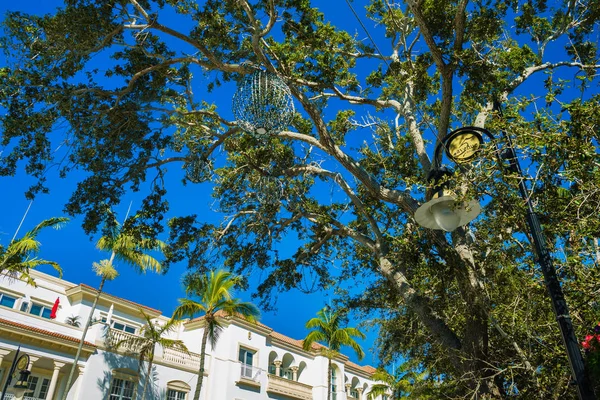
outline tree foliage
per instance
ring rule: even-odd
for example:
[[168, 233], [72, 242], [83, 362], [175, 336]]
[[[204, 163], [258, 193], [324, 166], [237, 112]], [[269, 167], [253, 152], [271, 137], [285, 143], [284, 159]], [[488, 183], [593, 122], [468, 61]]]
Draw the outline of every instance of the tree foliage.
[[317, 316], [309, 320], [306, 324], [306, 328], [310, 330], [303, 342], [303, 350], [310, 351], [316, 343], [320, 343], [320, 354], [328, 359], [327, 380], [327, 399], [330, 400], [332, 396], [332, 360], [339, 356], [342, 346], [348, 346], [353, 349], [359, 359], [364, 358], [364, 351], [356, 339], [365, 339], [366, 336], [358, 328], [344, 326], [347, 322], [346, 315], [340, 310], [332, 310], [326, 307], [317, 312]]
[[30, 270], [43, 265], [50, 265], [62, 276], [62, 270], [59, 264], [53, 261], [46, 260], [36, 257], [40, 250], [41, 244], [37, 239], [37, 236], [43, 229], [51, 227], [55, 229], [60, 229], [68, 220], [68, 218], [60, 217], [54, 217], [42, 221], [31, 230], [27, 232], [20, 238], [11, 240], [7, 247], [0, 245], [0, 274], [4, 274], [10, 277], [24, 280], [29, 285], [35, 286], [35, 281], [30, 274]]
[[[600, 3], [596, 0], [581, 1], [481, 0], [370, 0], [366, 6], [351, 1], [370, 35], [338, 29], [320, 9], [306, 0], [177, 1], [165, 0], [68, 0], [55, 14], [42, 16], [8, 13], [2, 43], [8, 62], [0, 71], [0, 100], [3, 107], [1, 176], [20, 174], [19, 166], [39, 181], [27, 193], [29, 197], [46, 190], [44, 170], [57, 161], [65, 178], [78, 169], [86, 173], [65, 208], [71, 214], [84, 214], [84, 229], [92, 234], [101, 224], [104, 206], [115, 206], [128, 190], [147, 192], [139, 227], [152, 236], [161, 235], [168, 206], [165, 179], [170, 165], [189, 172], [182, 178], [185, 184], [211, 182], [217, 210], [225, 216], [222, 224], [211, 224], [192, 214], [170, 219], [168, 263], [186, 260], [190, 267], [204, 274], [217, 260], [241, 276], [260, 271], [265, 277], [257, 291], [267, 306], [274, 292], [296, 288], [306, 291], [334, 288], [347, 306], [380, 319], [382, 358], [387, 362], [401, 355], [419, 361], [433, 376], [442, 377], [439, 389], [448, 399], [477, 395], [499, 398], [517, 394], [531, 398], [562, 398], [575, 395], [558, 329], [528, 239], [523, 204], [515, 187], [519, 179], [526, 179], [562, 281], [579, 338], [598, 322], [597, 292], [600, 254], [598, 134], [600, 123], [597, 37]], [[471, 165], [465, 166], [451, 179], [461, 197], [477, 199], [484, 205], [482, 215], [468, 227], [446, 234], [421, 229], [414, 221], [414, 211], [425, 198], [434, 145], [446, 132], [462, 125], [484, 126], [493, 132], [508, 131], [525, 168], [525, 177], [501, 173], [491, 146]], [[289, 130], [261, 139], [243, 132], [231, 118], [227, 101], [214, 97], [257, 67], [276, 73], [289, 85], [298, 111]], [[494, 100], [503, 103], [503, 118], [491, 110]], [[291, 252], [280, 251], [282, 242], [298, 244]], [[62, 155], [51, 151], [59, 142], [67, 152]]]
[[402, 364], [396, 369], [391, 373], [380, 367], [371, 377], [376, 382], [367, 393], [367, 400], [374, 400], [379, 396], [387, 394], [389, 398], [394, 400], [401, 399], [432, 399], [430, 395], [435, 389], [436, 383], [432, 381], [427, 371], [418, 371], [418, 365], [412, 365], [413, 363], [409, 361]]

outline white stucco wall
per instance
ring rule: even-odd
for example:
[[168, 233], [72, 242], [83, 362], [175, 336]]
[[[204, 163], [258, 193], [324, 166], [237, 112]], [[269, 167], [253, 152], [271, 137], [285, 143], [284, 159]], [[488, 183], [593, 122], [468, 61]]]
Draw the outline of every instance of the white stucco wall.
[[[264, 326], [246, 326], [239, 322], [224, 321], [224, 328], [214, 349], [207, 344], [206, 372], [201, 393], [201, 400], [245, 400], [284, 399], [267, 392], [269, 364], [275, 359], [285, 362], [282, 367], [301, 367], [298, 378], [298, 382], [312, 386], [313, 400], [325, 400], [327, 396], [327, 379], [328, 359], [317, 354], [304, 352], [295, 341], [290, 342], [271, 336], [272, 330]], [[91, 306], [89, 299], [70, 304], [65, 291], [77, 285], [51, 277], [45, 278], [45, 274], [38, 274], [36, 278], [39, 287], [33, 288], [20, 281], [9, 281], [0, 277], [0, 291], [4, 288], [11, 293], [53, 304], [57, 297], [61, 300], [56, 320], [50, 320], [18, 311], [16, 303], [14, 310], [0, 306], [0, 318], [76, 338], [81, 337], [82, 329], [65, 324], [64, 320], [71, 315], [79, 315], [82, 327], [89, 315]], [[103, 400], [107, 398], [114, 368], [128, 369], [135, 373], [138, 369], [138, 361], [134, 357], [103, 350], [104, 325], [99, 323], [91, 327], [86, 337], [86, 341], [100, 345], [89, 358], [82, 357], [80, 364], [85, 368], [82, 376], [77, 375], [70, 391], [70, 400], [74, 400], [76, 387], [82, 388], [77, 399], [92, 400]], [[46, 346], [24, 345], [22, 351], [39, 358], [33, 370], [46, 376], [52, 375], [53, 361], [66, 363], [61, 369], [55, 399], [64, 389], [67, 375], [73, 361], [74, 349], [58, 345], [49, 347], [53, 340], [46, 337]], [[166, 398], [167, 383], [171, 381], [183, 381], [191, 388], [188, 399], [192, 399], [198, 375], [193, 371], [160, 361], [163, 354], [161, 349], [157, 347], [152, 387], [145, 399], [154, 400]], [[346, 367], [343, 357], [335, 362], [338, 375], [338, 400], [346, 400], [345, 382], [353, 383], [357, 387], [368, 388], [363, 393], [363, 400], [372, 383], [365, 374]], [[191, 352], [200, 354], [203, 329], [201, 321], [183, 324], [168, 337], [182, 340]], [[238, 359], [240, 346], [253, 351], [253, 366], [258, 376], [258, 386], [240, 384], [241, 365]], [[113, 319], [125, 322], [136, 327], [142, 326], [144, 322], [134, 308], [122, 306], [113, 309]], [[0, 349], [13, 354], [19, 343], [12, 337], [0, 338]], [[106, 296], [93, 315], [98, 319], [108, 313], [111, 302]], [[146, 363], [140, 376], [137, 391], [141, 393], [146, 374]], [[3, 369], [10, 365], [11, 356], [7, 356], [2, 364]], [[162, 316], [158, 319], [164, 323], [169, 317]]]

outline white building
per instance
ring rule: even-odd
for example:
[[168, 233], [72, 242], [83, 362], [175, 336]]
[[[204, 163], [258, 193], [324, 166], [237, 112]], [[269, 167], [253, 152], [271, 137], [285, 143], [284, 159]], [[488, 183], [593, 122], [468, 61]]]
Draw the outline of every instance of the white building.
[[[83, 284], [78, 285], [34, 270], [32, 274], [37, 284], [36, 288], [5, 276], [0, 277], [0, 392], [2, 392], [13, 360], [20, 345], [20, 354], [29, 354], [29, 389], [24, 399], [60, 399], [66, 388], [66, 382], [84, 325], [89, 315], [96, 289]], [[262, 324], [252, 324], [236, 317], [226, 317], [221, 319], [225, 327], [214, 350], [208, 345], [201, 396], [202, 400], [245, 400], [278, 399], [327, 400], [327, 359], [319, 354], [317, 345], [311, 352], [302, 351], [302, 342], [283, 335]], [[146, 365], [138, 374], [138, 359], [121, 346], [118, 350], [109, 346], [106, 333], [110, 330], [111, 336], [117, 340], [139, 333], [144, 321], [141, 311], [160, 322], [168, 319], [160, 311], [108, 294], [102, 294], [94, 315], [96, 322], [89, 330], [73, 383], [68, 391], [68, 399], [99, 400], [127, 400], [139, 398], [144, 384]], [[189, 400], [193, 398], [200, 363], [199, 354], [204, 322], [202, 317], [180, 324], [173, 337], [183, 340], [191, 354], [156, 348], [153, 377], [146, 399]], [[375, 369], [369, 366], [360, 366], [349, 361], [346, 356], [342, 355], [335, 359], [332, 387], [333, 393], [332, 400], [366, 399], [372, 383], [370, 377]], [[70, 326], [65, 320], [78, 315], [81, 327]], [[55, 319], [50, 318], [51, 310], [57, 298], [60, 302]], [[4, 398], [8, 400], [14, 398], [9, 387]]]

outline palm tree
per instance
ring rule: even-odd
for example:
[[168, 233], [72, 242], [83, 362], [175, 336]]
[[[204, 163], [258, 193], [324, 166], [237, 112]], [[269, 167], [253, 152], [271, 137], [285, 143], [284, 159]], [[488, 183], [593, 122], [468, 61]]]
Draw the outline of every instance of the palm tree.
[[320, 354], [328, 358], [328, 373], [327, 377], [328, 387], [328, 392], [327, 399], [331, 400], [331, 386], [332, 360], [339, 354], [342, 346], [350, 346], [355, 352], [360, 360], [364, 357], [364, 353], [360, 345], [356, 342], [355, 338], [365, 339], [365, 335], [356, 328], [348, 327], [340, 327], [344, 321], [344, 314], [339, 310], [333, 311], [326, 307], [317, 312], [317, 317], [310, 319], [306, 324], [306, 329], [312, 329], [303, 341], [303, 347], [305, 351], [310, 351], [315, 342], [322, 342], [326, 347], [320, 348]]
[[233, 289], [240, 281], [240, 277], [223, 270], [211, 271], [205, 275], [193, 274], [187, 275], [184, 281], [187, 296], [196, 298], [200, 301], [189, 298], [179, 299], [180, 304], [174, 312], [173, 318], [181, 318], [185, 316], [193, 317], [202, 312], [205, 323], [201, 344], [200, 365], [195, 392], [193, 400], [199, 400], [203, 379], [207, 339], [213, 349], [223, 328], [217, 317], [218, 312], [231, 316], [239, 316], [250, 322], [256, 322], [260, 313], [256, 306], [248, 302], [244, 302], [237, 298], [233, 298]]
[[[92, 305], [90, 313], [85, 325], [67, 381], [66, 388], [63, 394], [62, 400], [66, 400], [83, 346], [87, 332], [92, 322], [94, 312], [106, 281], [114, 280], [118, 274], [113, 262], [121, 261], [132, 266], [142, 273], [147, 271], [162, 272], [162, 265], [158, 260], [146, 253], [154, 251], [163, 252], [165, 245], [161, 241], [138, 236], [127, 229], [127, 218], [122, 228], [113, 213], [109, 210], [110, 225], [105, 231], [105, 235], [98, 240], [96, 247], [100, 250], [112, 252], [110, 258], [102, 260], [98, 263], [93, 262], [93, 270], [102, 278]], [[130, 220], [134, 220], [137, 216], [133, 216]]]
[[139, 358], [139, 370], [142, 369], [144, 361], [148, 361], [147, 375], [144, 383], [141, 400], [144, 400], [148, 385], [152, 378], [152, 369], [155, 351], [157, 345], [164, 349], [173, 349], [181, 351], [188, 354], [188, 349], [182, 341], [163, 337], [167, 333], [171, 332], [176, 328], [180, 321], [173, 319], [162, 325], [152, 321], [151, 317], [140, 310], [146, 322], [142, 328], [139, 336], [131, 336], [118, 342], [115, 347], [118, 348], [123, 345], [137, 353]]
[[408, 362], [402, 364], [394, 374], [391, 374], [382, 368], [378, 369], [372, 376], [372, 380], [378, 382], [372, 386], [367, 396], [367, 400], [373, 400], [378, 396], [389, 393], [391, 399], [414, 398], [425, 399], [429, 398], [426, 385], [421, 385], [427, 377], [429, 375], [427, 371], [420, 372], [416, 372]]
[[79, 320], [80, 318], [80, 316], [76, 315], [72, 315], [68, 317], [67, 318], [65, 321], [66, 324], [76, 327], [80, 327], [80, 325], [81, 325]]
[[41, 265], [49, 265], [59, 272], [59, 276], [62, 276], [62, 271], [59, 265], [55, 262], [37, 258], [35, 255], [39, 252], [41, 244], [35, 239], [42, 229], [50, 227], [58, 229], [64, 225], [68, 220], [68, 218], [60, 217], [55, 217], [44, 220], [31, 230], [25, 233], [23, 237], [17, 240], [13, 239], [6, 248], [0, 244], [0, 274], [5, 274], [15, 277], [18, 275], [30, 285], [35, 286], [35, 282], [29, 274], [30, 270]]

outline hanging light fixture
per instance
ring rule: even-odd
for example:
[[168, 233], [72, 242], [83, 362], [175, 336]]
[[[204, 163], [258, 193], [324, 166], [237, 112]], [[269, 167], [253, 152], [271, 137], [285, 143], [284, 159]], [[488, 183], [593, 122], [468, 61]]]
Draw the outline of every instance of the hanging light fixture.
[[480, 205], [476, 200], [472, 200], [467, 203], [456, 203], [456, 199], [455, 194], [447, 190], [442, 190], [433, 195], [432, 199], [419, 207], [415, 213], [415, 219], [418, 224], [424, 227], [432, 229], [443, 230], [447, 232], [452, 232], [460, 226], [465, 225], [475, 219], [480, 212]]
[[417, 223], [426, 228], [446, 231], [451, 232], [459, 227], [467, 224], [477, 217], [481, 209], [479, 204], [476, 200], [472, 200], [467, 203], [457, 203], [455, 194], [447, 189], [448, 179], [451, 175], [451, 172], [443, 168], [433, 170], [429, 177], [428, 181], [433, 183], [435, 192], [430, 200], [419, 207], [416, 211], [414, 216]]
[[293, 99], [289, 88], [281, 78], [275, 74], [260, 69], [244, 77], [233, 97], [232, 111], [239, 126], [245, 131], [260, 137], [277, 134], [288, 127], [292, 121], [294, 110]]

